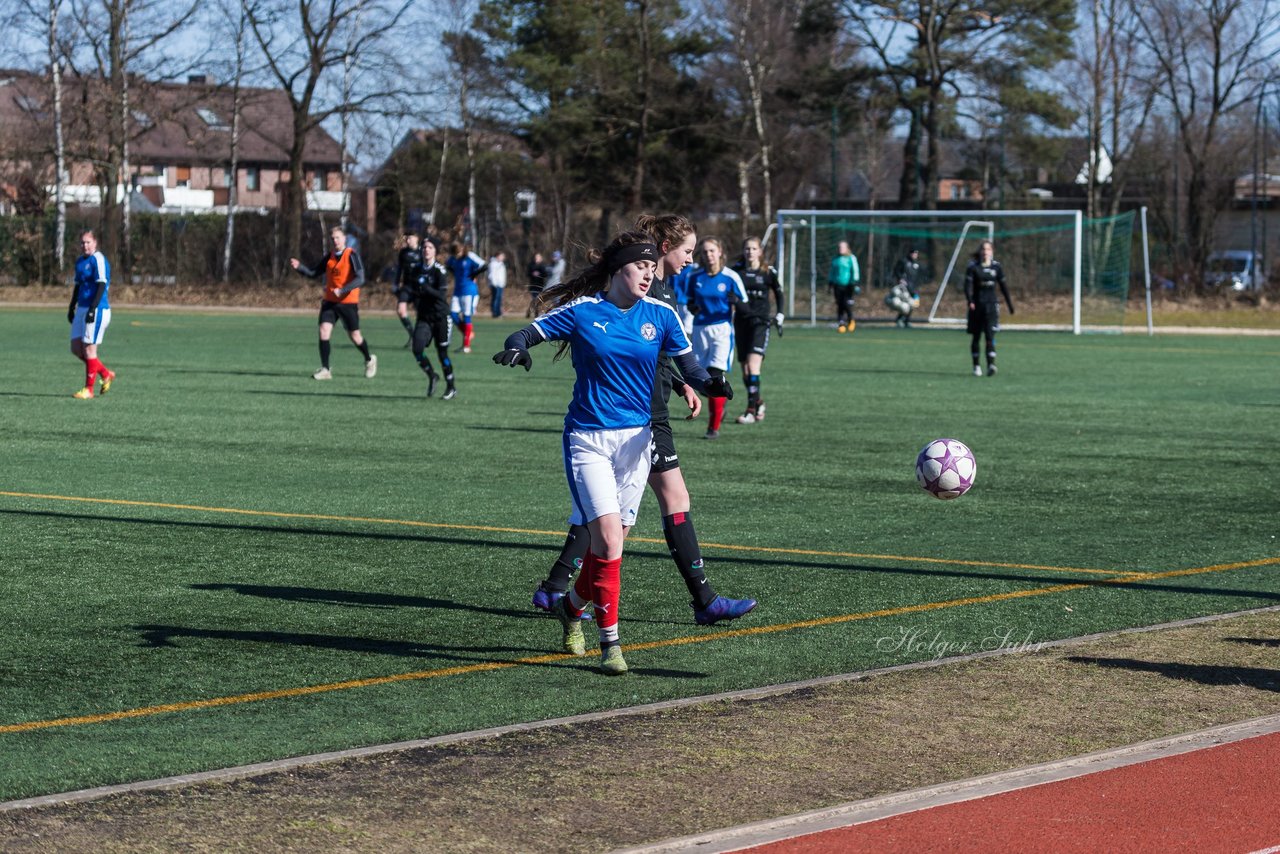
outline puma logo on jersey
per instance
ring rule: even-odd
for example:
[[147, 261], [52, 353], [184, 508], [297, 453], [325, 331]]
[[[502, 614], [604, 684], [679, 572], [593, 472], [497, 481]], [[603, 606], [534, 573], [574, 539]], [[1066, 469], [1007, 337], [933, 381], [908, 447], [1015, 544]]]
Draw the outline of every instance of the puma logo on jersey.
[[607, 334], [607, 328], [608, 322], [602, 324], [599, 322], [593, 322], [593, 326], [597, 327]]

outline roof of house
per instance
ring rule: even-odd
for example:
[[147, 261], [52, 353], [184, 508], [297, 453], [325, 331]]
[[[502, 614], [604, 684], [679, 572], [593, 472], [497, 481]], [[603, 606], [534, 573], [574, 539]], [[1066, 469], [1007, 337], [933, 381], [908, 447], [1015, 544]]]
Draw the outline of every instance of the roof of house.
[[[231, 88], [198, 81], [186, 84], [137, 82], [133, 91], [130, 126], [134, 135], [130, 145], [131, 160], [203, 164], [219, 164], [229, 162], [233, 97]], [[281, 89], [241, 88], [242, 120], [238, 159], [244, 163], [287, 164], [288, 150], [293, 138], [292, 113], [287, 95]], [[26, 71], [0, 71], [0, 124], [4, 129], [0, 143], [12, 152], [16, 144], [38, 139], [36, 150], [51, 150], [52, 94], [47, 78]], [[88, 156], [104, 148], [107, 93], [105, 81], [95, 77], [66, 77], [63, 95], [65, 127], [71, 156]], [[307, 133], [304, 161], [308, 166], [342, 166], [341, 146], [322, 128], [317, 127]]]

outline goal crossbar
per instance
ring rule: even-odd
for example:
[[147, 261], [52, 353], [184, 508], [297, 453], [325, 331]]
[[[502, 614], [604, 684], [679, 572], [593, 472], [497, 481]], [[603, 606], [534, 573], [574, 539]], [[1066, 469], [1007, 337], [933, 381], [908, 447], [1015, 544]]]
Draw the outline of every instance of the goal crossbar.
[[[1070, 220], [1073, 240], [1071, 264], [1072, 312], [1071, 330], [1075, 335], [1082, 332], [1081, 306], [1083, 259], [1083, 212], [1067, 210], [853, 210], [785, 209], [777, 211], [777, 270], [788, 271], [788, 252], [792, 271], [796, 269], [797, 250], [801, 252], [797, 239], [802, 231], [808, 236], [810, 311], [809, 325], [817, 324], [816, 308], [818, 285], [817, 256], [817, 228], [819, 220], [852, 219], [872, 219], [901, 220], [947, 218], [958, 223], [969, 221], [989, 226], [993, 234], [995, 222], [1010, 218], [1052, 218], [1061, 221]], [[794, 309], [795, 291], [802, 283], [789, 276], [784, 284], [790, 295], [790, 308]], [[948, 270], [948, 276], [957, 262], [962, 240], [953, 254]], [[934, 318], [941, 293], [940, 291], [930, 312], [930, 320]]]

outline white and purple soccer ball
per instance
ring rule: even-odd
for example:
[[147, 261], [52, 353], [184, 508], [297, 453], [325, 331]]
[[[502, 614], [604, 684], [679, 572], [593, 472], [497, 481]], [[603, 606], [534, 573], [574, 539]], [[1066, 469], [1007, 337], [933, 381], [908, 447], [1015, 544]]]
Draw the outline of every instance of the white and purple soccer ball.
[[915, 469], [917, 481], [923, 489], [936, 498], [944, 500], [954, 499], [966, 493], [973, 485], [976, 474], [976, 461], [970, 449], [957, 439], [940, 438], [928, 443], [918, 454]]

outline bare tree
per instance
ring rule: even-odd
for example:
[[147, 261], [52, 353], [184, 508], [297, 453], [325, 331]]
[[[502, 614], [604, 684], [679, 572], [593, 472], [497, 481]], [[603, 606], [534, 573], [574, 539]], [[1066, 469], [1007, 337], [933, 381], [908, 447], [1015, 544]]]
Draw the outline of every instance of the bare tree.
[[289, 174], [285, 196], [288, 252], [297, 252], [301, 246], [303, 213], [305, 208], [304, 169], [307, 136], [329, 118], [373, 108], [390, 96], [400, 94], [398, 87], [367, 87], [343, 97], [326, 98], [322, 86], [335, 70], [378, 61], [384, 57], [381, 46], [410, 8], [413, 0], [361, 0], [344, 4], [335, 0], [253, 0], [246, 5], [250, 28], [262, 53], [268, 73], [288, 98], [292, 115], [292, 136], [288, 150]]
[[1224, 154], [1224, 120], [1234, 111], [1255, 100], [1273, 70], [1280, 30], [1280, 7], [1272, 0], [1157, 0], [1151, 3], [1134, 0], [1130, 12], [1140, 28], [1159, 96], [1174, 121], [1186, 166], [1186, 243], [1191, 269], [1200, 275], [1212, 245], [1217, 212], [1224, 200], [1222, 186], [1229, 186], [1233, 177], [1221, 175]]
[[[158, 117], [135, 112], [131, 105], [132, 89], [148, 80], [171, 79], [184, 73], [191, 66], [176, 61], [165, 49], [168, 43], [194, 19], [200, 6], [199, 0], [177, 5], [163, 0], [72, 0], [72, 10], [81, 41], [99, 78], [107, 84], [106, 158], [102, 175], [104, 216], [108, 229], [116, 233], [120, 268], [126, 272], [131, 268], [131, 201], [132, 181], [129, 148], [130, 141], [146, 131]], [[123, 189], [120, 204], [121, 220], [117, 231], [113, 212], [117, 207], [116, 188]]]

